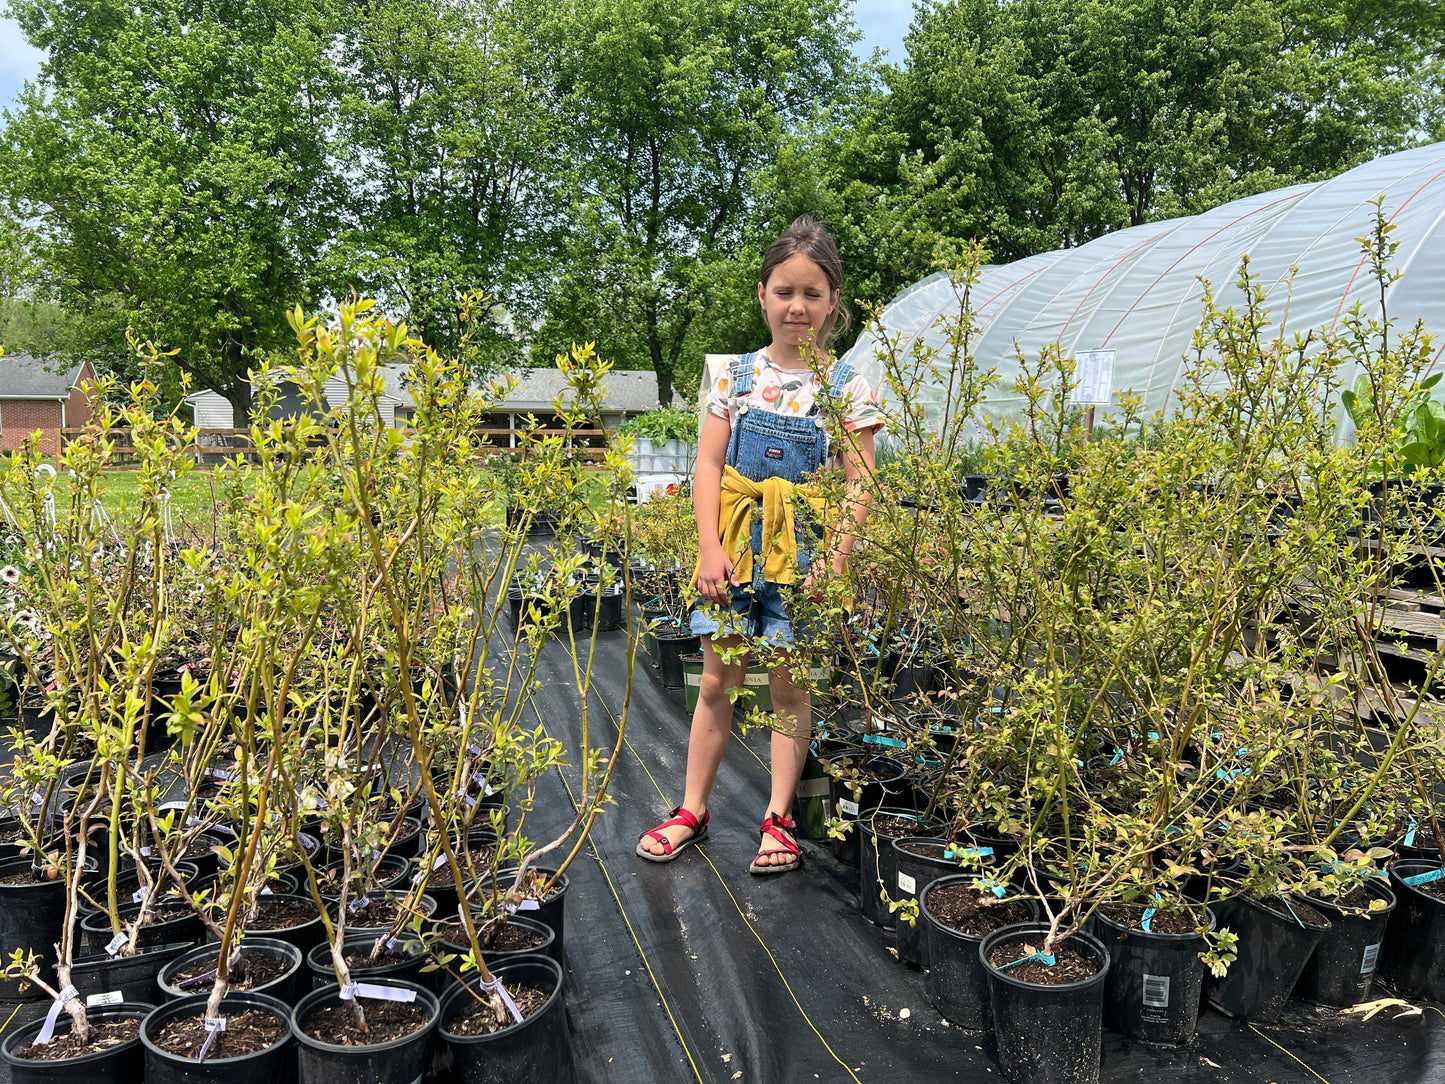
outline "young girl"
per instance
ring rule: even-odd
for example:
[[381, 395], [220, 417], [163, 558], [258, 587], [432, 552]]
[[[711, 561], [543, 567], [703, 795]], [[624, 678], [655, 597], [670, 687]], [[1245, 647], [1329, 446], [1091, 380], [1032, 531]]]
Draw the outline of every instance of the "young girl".
[[[796, 635], [779, 590], [804, 573], [802, 591], [811, 585], [807, 547], [814, 534], [799, 519], [792, 532], [773, 528], [787, 522], [791, 488], [827, 460], [830, 449], [814, 371], [826, 359], [828, 342], [844, 310], [841, 306], [842, 265], [833, 239], [807, 215], [796, 220], [768, 249], [759, 273], [758, 299], [773, 339], [765, 350], [745, 355], [719, 376], [711, 390], [700, 436], [693, 491], [699, 539], [697, 586], [701, 600], [691, 619], [691, 630], [703, 637], [704, 669], [691, 727], [684, 801], [663, 823], [641, 835], [636, 854], [653, 862], [667, 862], [707, 835], [709, 797], [730, 733], [733, 706], [727, 690], [743, 685], [748, 665], [747, 655], [725, 663], [720, 653], [739, 647], [743, 633], [794, 648]], [[776, 719], [771, 740], [771, 797], [760, 831], [762, 841], [750, 873], [780, 874], [801, 865], [795, 822], [788, 819], [809, 746], [811, 707], [807, 690], [794, 684], [789, 675], [803, 660], [786, 650], [770, 670], [769, 683]], [[859, 483], [874, 467], [874, 431], [881, 420], [872, 389], [847, 363], [835, 362], [825, 377], [829, 393], [843, 404], [849, 440], [836, 450], [851, 488], [832, 558], [834, 572], [842, 575], [853, 541], [851, 528], [866, 516], [866, 494]]]

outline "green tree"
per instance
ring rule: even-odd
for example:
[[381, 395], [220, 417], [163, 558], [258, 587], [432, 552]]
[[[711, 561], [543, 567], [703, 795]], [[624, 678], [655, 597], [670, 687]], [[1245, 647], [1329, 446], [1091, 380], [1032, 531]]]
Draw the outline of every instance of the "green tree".
[[4, 129], [0, 182], [15, 219], [36, 222], [35, 254], [54, 273], [64, 304], [84, 317], [94, 338], [118, 344], [128, 329], [177, 352], [178, 364], [231, 402], [236, 425], [245, 425], [251, 395], [247, 372], [256, 355], [288, 345], [283, 311], [298, 300], [311, 305], [323, 293], [321, 258], [335, 230], [339, 189], [326, 143], [335, 84], [328, 11], [306, 0], [267, 0], [261, 3], [148, 0], [143, 4], [12, 0], [10, 9], [31, 43], [49, 53], [38, 80], [21, 93]]
[[596, 340], [600, 352], [624, 367], [653, 369], [661, 402], [669, 401], [693, 323], [707, 306], [735, 304], [731, 290], [719, 297], [713, 289], [736, 275], [735, 262], [756, 263], [747, 228], [755, 218], [758, 182], [770, 170], [784, 136], [811, 117], [816, 106], [833, 103], [855, 61], [849, 49], [855, 36], [844, 0], [569, 0], [549, 6], [537, 25], [538, 52], [547, 58], [568, 165], [558, 178], [553, 235], [558, 269], [539, 287], [548, 313], [534, 340], [533, 357], [547, 361], [572, 340]]
[[997, 257], [1010, 259], [1085, 241], [1111, 229], [1198, 211], [1239, 196], [1341, 171], [1369, 157], [1427, 139], [1438, 126], [1441, 89], [1436, 51], [1443, 16], [1420, 0], [1009, 0], [933, 0], [919, 7], [907, 41], [907, 66], [887, 71], [890, 95], [873, 114], [875, 126], [902, 135], [904, 153], [872, 179], [886, 195], [879, 213], [903, 234], [959, 239], [982, 237]]
[[540, 209], [546, 205], [556, 140], [543, 82], [533, 77], [532, 45], [525, 31], [536, 17], [535, 4], [525, 0], [499, 4], [476, 0], [441, 5], [434, 0], [382, 0], [359, 9], [341, 31], [342, 66], [349, 76], [340, 107], [342, 144], [352, 152], [347, 222], [329, 259], [337, 278], [379, 299], [433, 345], [452, 351], [460, 344], [457, 297], [460, 292], [482, 290], [500, 307], [472, 341], [474, 376], [515, 359], [519, 350], [510, 314], [530, 311], [525, 284], [536, 274], [538, 249], [531, 243]]

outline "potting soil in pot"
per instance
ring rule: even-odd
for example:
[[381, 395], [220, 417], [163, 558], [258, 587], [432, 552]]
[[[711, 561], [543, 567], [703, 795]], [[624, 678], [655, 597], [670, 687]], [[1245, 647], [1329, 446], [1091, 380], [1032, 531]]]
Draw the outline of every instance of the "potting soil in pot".
[[[229, 989], [242, 991], [256, 989], [280, 977], [293, 965], [285, 958], [265, 952], [244, 952], [229, 970]], [[208, 992], [218, 965], [218, 956], [212, 956], [182, 968], [168, 981], [177, 988], [191, 992]]]
[[1028, 959], [1042, 950], [1042, 941], [1036, 944], [1027, 942], [1000, 945], [989, 955], [989, 962], [996, 968], [1008, 967], [1008, 973], [1022, 982], [1040, 985], [1063, 985], [1082, 981], [1098, 973], [1100, 962], [1090, 955], [1080, 953], [1065, 943], [1054, 948], [1054, 963], [1050, 964], [1040, 959]]
[[339, 1046], [375, 1045], [392, 1041], [413, 1033], [428, 1023], [431, 1013], [419, 1004], [368, 999], [363, 1007], [368, 1030], [364, 1032], [358, 1027], [353, 1006], [346, 1002], [337, 1002], [312, 1011], [298, 1024], [304, 1032], [317, 1040]]
[[[289, 1033], [286, 1023], [272, 1014], [252, 1009], [246, 1009], [226, 1015], [226, 1030], [214, 1033], [215, 1039], [207, 1055], [208, 1059], [218, 1060], [255, 1052], [276, 1044]], [[175, 1055], [192, 1058], [197, 1057], [208, 1036], [202, 1014], [170, 1020], [154, 1038], [155, 1045]]]
[[1026, 904], [1015, 900], [998, 900], [990, 893], [982, 893], [968, 884], [959, 884], [933, 890], [929, 896], [929, 911], [944, 925], [971, 936], [980, 937], [1004, 926], [1030, 921], [1033, 916]]
[[[500, 1016], [490, 1002], [476, 1001], [473, 1006], [455, 1015], [447, 1022], [446, 1031], [459, 1035], [479, 1035], [490, 1034], [512, 1026], [516, 1022], [508, 1010]], [[519, 982], [505, 987], [524, 1020], [536, 1013], [550, 997], [551, 991]]]
[[15, 1056], [29, 1060], [57, 1060], [102, 1052], [137, 1038], [140, 1030], [140, 1019], [125, 1019], [97, 1023], [91, 1022], [88, 1041], [83, 1045], [73, 1033], [58, 1034], [48, 1043], [36, 1044], [14, 1051]]

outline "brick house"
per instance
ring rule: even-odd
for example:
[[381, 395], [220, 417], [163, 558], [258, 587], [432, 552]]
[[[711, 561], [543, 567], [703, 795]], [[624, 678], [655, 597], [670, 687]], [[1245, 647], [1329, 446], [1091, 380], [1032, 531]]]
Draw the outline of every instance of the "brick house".
[[[80, 389], [81, 385], [96, 378], [91, 363], [54, 362], [22, 353], [0, 356], [0, 452], [15, 450], [36, 430], [42, 431], [41, 449], [49, 455], [59, 451], [59, 429], [81, 427], [91, 422], [92, 404], [89, 396]], [[52, 371], [51, 365], [61, 371]]]

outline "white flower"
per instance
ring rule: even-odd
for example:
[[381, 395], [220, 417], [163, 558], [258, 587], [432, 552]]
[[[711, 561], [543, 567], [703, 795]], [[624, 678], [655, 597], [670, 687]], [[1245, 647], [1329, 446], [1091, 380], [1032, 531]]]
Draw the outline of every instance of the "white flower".
[[7, 585], [14, 585], [19, 583], [21, 576], [20, 570], [12, 565], [6, 565], [0, 568], [0, 581]]

